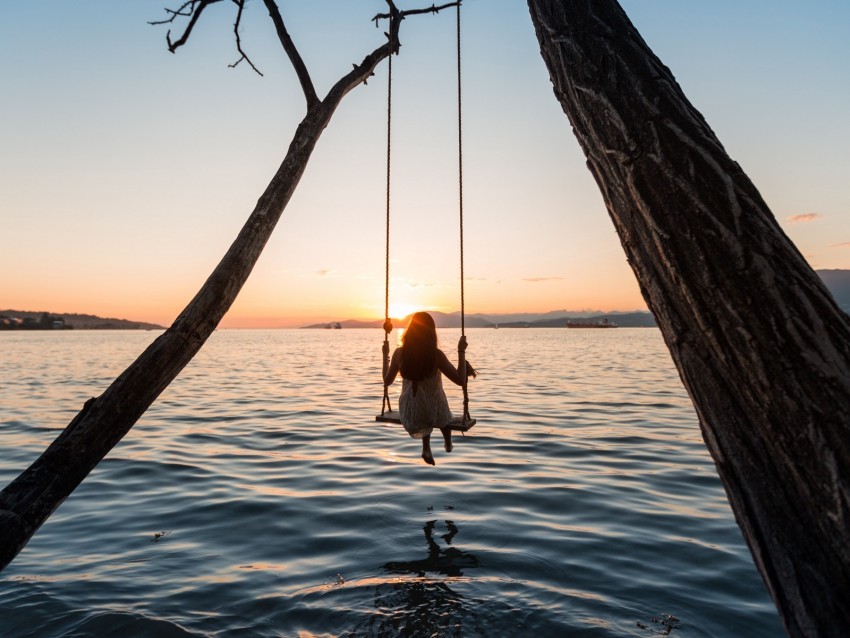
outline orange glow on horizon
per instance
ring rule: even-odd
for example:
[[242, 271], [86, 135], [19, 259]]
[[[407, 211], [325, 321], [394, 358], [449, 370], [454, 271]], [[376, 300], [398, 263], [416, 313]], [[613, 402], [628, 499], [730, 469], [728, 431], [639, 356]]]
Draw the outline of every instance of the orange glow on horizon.
[[389, 309], [390, 317], [396, 319], [401, 320], [414, 313], [419, 311], [432, 309], [431, 308], [418, 304], [402, 302], [391, 302]]

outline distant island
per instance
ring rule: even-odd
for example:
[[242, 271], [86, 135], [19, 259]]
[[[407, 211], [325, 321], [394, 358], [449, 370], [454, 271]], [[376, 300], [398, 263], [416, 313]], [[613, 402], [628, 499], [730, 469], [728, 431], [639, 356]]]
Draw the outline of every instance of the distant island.
[[[544, 313], [466, 314], [464, 326], [472, 328], [532, 328], [579, 327], [656, 327], [656, 323], [651, 313], [647, 311], [622, 312], [618, 311], [606, 312], [589, 310], [581, 311], [556, 310]], [[89, 314], [59, 313], [43, 311], [10, 310], [0, 310], [0, 331], [11, 330], [164, 330], [164, 325], [114, 318], [105, 318]], [[846, 269], [816, 270], [832, 294], [838, 306], [850, 315], [850, 270]], [[380, 329], [384, 319], [364, 320], [333, 320], [302, 327], [306, 329]], [[461, 320], [459, 313], [430, 312], [439, 328], [460, 328]], [[396, 327], [404, 327], [410, 317], [392, 318]]]
[[832, 294], [839, 307], [845, 312], [850, 314], [850, 270], [834, 269], [829, 270], [818, 270], [816, 271]]
[[82, 314], [55, 313], [43, 311], [33, 311], [1, 310], [0, 315], [0, 330], [68, 330], [72, 329], [93, 330], [161, 330], [165, 327], [156, 324], [113, 318], [104, 318], [92, 315]]
[[[465, 318], [465, 327], [510, 328], [594, 327], [610, 327], [613, 323], [618, 327], [657, 327], [653, 314], [647, 311], [621, 312], [579, 311], [555, 310], [545, 313], [481, 314], [468, 314]], [[816, 271], [832, 294], [838, 306], [845, 312], [850, 314], [850, 270], [842, 269]], [[369, 321], [359, 320], [342, 320], [302, 326], [306, 329], [335, 329], [382, 328], [383, 318]], [[438, 328], [460, 328], [460, 313], [449, 314], [431, 311]], [[391, 319], [396, 327], [405, 327], [409, 317]]]
[[[482, 314], [467, 314], [464, 322], [466, 327], [475, 328], [537, 328], [570, 327], [655, 327], [656, 323], [651, 313], [647, 311], [624, 312], [578, 311], [559, 310], [543, 313]], [[381, 328], [384, 319], [374, 320], [348, 320], [320, 323], [303, 326], [304, 329], [360, 329], [364, 328], [375, 329]], [[428, 311], [433, 317], [438, 328], [459, 328], [461, 324], [460, 313], [445, 313], [434, 311]], [[409, 320], [408, 316], [401, 318], [392, 318], [395, 327], [404, 327]]]

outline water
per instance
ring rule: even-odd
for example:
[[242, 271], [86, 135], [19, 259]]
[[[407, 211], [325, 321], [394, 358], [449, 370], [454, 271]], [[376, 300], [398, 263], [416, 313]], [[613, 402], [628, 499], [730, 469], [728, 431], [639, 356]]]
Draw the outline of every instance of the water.
[[[0, 577], [0, 636], [92, 636], [533, 636], [608, 637], [668, 635], [685, 637], [784, 636], [774, 608], [743, 541], [700, 435], [697, 419], [656, 329], [614, 330], [470, 330], [468, 357], [482, 373], [471, 385], [471, 408], [479, 423], [446, 454], [435, 438], [436, 468], [421, 462], [419, 445], [398, 426], [374, 423], [380, 404], [380, 331], [219, 331], [117, 447], [56, 512]], [[0, 334], [0, 479], [4, 485], [30, 463], [90, 397], [98, 394], [156, 335], [149, 332], [14, 333]], [[449, 353], [459, 333], [447, 329], [439, 334]], [[449, 394], [453, 406], [460, 406], [459, 392]]]

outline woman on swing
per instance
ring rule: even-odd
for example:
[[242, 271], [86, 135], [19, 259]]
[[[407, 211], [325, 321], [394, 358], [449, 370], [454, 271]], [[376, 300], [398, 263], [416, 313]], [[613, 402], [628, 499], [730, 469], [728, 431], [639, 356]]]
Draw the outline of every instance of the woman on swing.
[[[464, 375], [476, 376], [475, 370], [461, 359], [459, 366], [460, 370], [452, 365], [446, 356], [438, 347], [435, 322], [428, 312], [417, 312], [412, 317], [402, 337], [402, 345], [394, 351], [389, 366], [384, 372], [384, 385], [390, 386], [400, 371], [403, 380], [399, 404], [399, 412], [402, 425], [411, 437], [422, 440], [422, 458], [427, 464], [436, 465], [430, 446], [430, 437], [434, 427], [439, 428], [443, 436], [446, 453], [452, 451], [451, 430], [449, 426], [452, 416], [442, 384], [441, 373], [457, 385], [463, 385]], [[466, 337], [462, 335], [458, 344], [459, 353], [465, 351], [467, 346]]]

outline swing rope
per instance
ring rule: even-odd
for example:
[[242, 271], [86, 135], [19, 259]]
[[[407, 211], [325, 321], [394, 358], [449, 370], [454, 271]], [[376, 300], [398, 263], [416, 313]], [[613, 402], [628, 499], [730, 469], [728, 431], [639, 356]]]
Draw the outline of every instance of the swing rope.
[[[386, 169], [386, 235], [385, 242], [386, 246], [385, 255], [385, 320], [383, 325], [384, 333], [384, 341], [382, 349], [383, 357], [383, 369], [385, 373], [389, 366], [389, 335], [393, 328], [389, 315], [389, 286], [390, 248], [390, 215], [391, 171], [391, 139], [392, 93], [392, 69], [393, 47], [391, 31], [389, 37], [388, 76], [387, 105], [387, 136]], [[388, 387], [384, 384], [384, 394], [382, 403], [381, 416], [385, 415], [385, 411], [392, 411], [389, 398]]]
[[[390, 39], [390, 53], [388, 57], [387, 122], [386, 196], [385, 309], [383, 356], [383, 371], [387, 370], [390, 362], [389, 353], [389, 335], [393, 328], [389, 313], [389, 290], [390, 242], [391, 160], [392, 84], [392, 68], [393, 48], [392, 35], [387, 35]], [[459, 212], [460, 267], [461, 334], [465, 337], [464, 249], [463, 171], [461, 64], [461, 1], [456, 4], [457, 13], [456, 28], [457, 52], [457, 88], [458, 152]], [[469, 414], [469, 400], [467, 384], [467, 374], [462, 374], [463, 403], [463, 423], [470, 421], [474, 423]], [[392, 412], [388, 392], [388, 387], [384, 384], [384, 394], [382, 403], [381, 418], [388, 412]], [[459, 349], [459, 366], [465, 369], [465, 352]]]
[[[458, 161], [459, 199], [460, 277], [461, 316], [461, 328], [462, 336], [465, 336], [465, 305], [464, 282], [464, 219], [463, 196], [463, 155], [462, 132], [462, 104], [461, 59], [461, 2], [458, 2], [456, 8], [457, 74]], [[462, 373], [463, 409], [463, 416], [464, 422], [470, 418], [469, 409], [469, 401], [467, 383], [468, 376], [465, 370], [465, 353], [459, 351], [459, 361], [462, 357], [464, 362]]]

